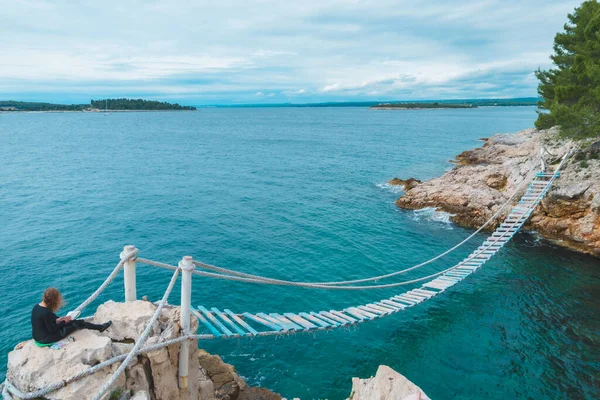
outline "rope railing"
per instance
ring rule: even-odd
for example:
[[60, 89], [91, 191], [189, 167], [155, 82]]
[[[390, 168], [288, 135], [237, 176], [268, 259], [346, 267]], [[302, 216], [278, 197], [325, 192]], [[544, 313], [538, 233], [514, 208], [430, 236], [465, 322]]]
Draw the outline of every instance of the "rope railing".
[[179, 274], [180, 270], [178, 267], [175, 271], [167, 288], [153, 315], [147, 324], [141, 336], [136, 342], [134, 346], [123, 362], [105, 385], [101, 389], [94, 398], [94, 400], [99, 400], [102, 396], [116, 381], [123, 372], [137, 352], [147, 339], [152, 329], [153, 325], [158, 318], [164, 306], [165, 305], [172, 290]]
[[[327, 285], [315, 283], [281, 280], [255, 275], [251, 278], [241, 276], [227, 275], [196, 270], [192, 271], [192, 274], [207, 277], [219, 279], [250, 283], [283, 286], [291, 286], [318, 289], [339, 290], [366, 290], [390, 288], [408, 285], [430, 279], [461, 267], [467, 262], [477, 257], [496, 244], [502, 239], [510, 235], [509, 231], [507, 230], [487, 245], [476, 251], [468, 257], [457, 264], [449, 268], [427, 276], [405, 281], [394, 283], [377, 285], [357, 286], [347, 286]], [[136, 261], [171, 270], [175, 270], [179, 267], [150, 260], [139, 258]], [[510, 226], [515, 227], [521, 222], [518, 220], [513, 222]], [[192, 261], [196, 265], [206, 265], [197, 261]], [[530, 214], [523, 214], [522, 218], [526, 218]]]
[[[474, 259], [499, 242], [504, 238], [510, 235], [508, 230], [478, 250], [457, 264], [444, 270], [422, 277], [406, 281], [387, 284], [360, 286], [344, 286], [332, 285], [308, 282], [303, 282], [275, 279], [262, 276], [243, 273], [213, 266], [197, 261], [192, 261], [195, 265], [234, 273], [232, 275], [215, 273], [197, 270], [192, 271], [192, 274], [207, 277], [249, 283], [301, 287], [317, 289], [342, 290], [363, 290], [380, 289], [396, 287], [417, 283], [432, 278], [461, 267], [467, 262]], [[136, 261], [143, 263], [175, 271], [178, 267], [171, 265], [141, 258]], [[523, 218], [527, 218], [534, 208], [530, 208], [529, 213], [523, 214]], [[513, 222], [510, 226], [515, 227], [521, 222], [518, 220]], [[385, 275], [387, 277], [400, 274], [397, 272]], [[379, 277], [365, 279], [360, 281], [367, 281], [376, 279], [381, 277]], [[543, 194], [539, 194], [537, 199], [542, 198]], [[556, 173], [551, 180], [555, 180]], [[517, 190], [511, 198], [518, 192]]]
[[[378, 276], [360, 279], [341, 281], [317, 282], [297, 282], [302, 284], [333, 286], [336, 285], [345, 285], [357, 283], [361, 283], [380, 280], [403, 274], [430, 264], [451, 253], [469, 241], [495, 220], [514, 199], [529, 182], [531, 178], [535, 173], [535, 170], [527, 175], [523, 181], [510, 197], [506, 200], [490, 218], [474, 232], [457, 244], [449, 249], [425, 261], [405, 269]], [[194, 264], [202, 268], [229, 275], [255, 279], [263, 279], [264, 277], [215, 266], [194, 260]], [[289, 281], [273, 279], [272, 282], [289, 282]]]
[[124, 256], [105, 280], [98, 288], [95, 292], [79, 305], [76, 309], [69, 313], [71, 315], [75, 318], [80, 315], [83, 310], [101, 294], [104, 290], [115, 278], [123, 267], [124, 263], [133, 258], [137, 255], [138, 251], [139, 250], [135, 249]]
[[[460, 267], [465, 263], [475, 258], [499, 242], [506, 234], [499, 236], [489, 244], [456, 265], [445, 270], [423, 277], [407, 281], [389, 284], [364, 286], [340, 286], [355, 283], [360, 283], [384, 279], [406, 273], [429, 264], [456, 250], [471, 239], [497, 218], [530, 181], [531, 176], [537, 173], [533, 169], [514, 192], [488, 220], [469, 236], [451, 248], [428, 260], [408, 268], [383, 275], [355, 280], [323, 282], [300, 282], [270, 278], [258, 275], [245, 273], [208, 264], [198, 261], [193, 261], [195, 266], [217, 272], [213, 273], [201, 271], [194, 271], [193, 274], [213, 278], [252, 283], [303, 287], [336, 290], [336, 286], [340, 285], [338, 290], [358, 290], [387, 288], [401, 286], [415, 283], [435, 277]], [[574, 149], [568, 148], [549, 182], [551, 184]], [[541, 199], [544, 194], [540, 194], [536, 200]], [[511, 225], [516, 226], [518, 221]], [[532, 207], [529, 212], [533, 211]]]

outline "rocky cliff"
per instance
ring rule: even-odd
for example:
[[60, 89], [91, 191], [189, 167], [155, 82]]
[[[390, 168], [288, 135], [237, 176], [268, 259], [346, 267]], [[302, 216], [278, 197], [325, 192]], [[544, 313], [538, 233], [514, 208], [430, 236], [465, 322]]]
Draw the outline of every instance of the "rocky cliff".
[[[540, 149], [544, 146], [547, 150], [545, 157], [551, 170], [568, 148], [567, 141], [559, 137], [557, 128], [545, 131], [529, 129], [513, 134], [498, 134], [484, 140], [483, 146], [460, 154], [454, 160], [456, 167], [442, 176], [422, 183], [412, 180], [395, 180], [406, 187], [406, 193], [396, 201], [398, 207], [406, 209], [418, 209], [432, 207], [452, 214], [452, 220], [457, 224], [470, 227], [478, 227], [491, 217], [524, 181], [531, 170], [539, 170]], [[600, 136], [594, 140], [579, 143], [580, 149], [571, 157], [546, 197], [534, 212], [524, 229], [533, 230], [563, 246], [600, 257]], [[497, 218], [488, 228], [492, 229], [499, 224], [506, 214]], [[409, 181], [411, 185], [403, 183]]]
[[352, 392], [348, 400], [430, 400], [430, 398], [417, 386], [405, 377], [387, 366], [380, 365], [375, 376], [367, 379], [352, 378]]
[[[73, 333], [62, 349], [38, 348], [30, 339], [19, 349], [9, 353], [7, 378], [20, 390], [26, 392], [35, 391], [53, 383], [62, 381], [112, 357], [129, 352], [141, 334], [157, 307], [153, 303], [146, 301], [119, 303], [110, 301], [100, 306], [93, 318], [95, 322], [113, 321], [112, 327], [100, 334], [95, 331], [83, 330]], [[119, 380], [104, 398], [114, 400], [128, 399], [145, 400], [278, 400], [280, 396], [265, 389], [249, 387], [232, 366], [223, 362], [219, 357], [198, 349], [197, 340], [190, 343], [190, 363], [187, 389], [180, 389], [178, 385], [178, 369], [179, 343], [138, 356], [133, 360]], [[119, 366], [119, 362], [92, 375], [71, 383], [57, 391], [44, 395], [45, 399], [59, 400], [74, 399], [80, 400], [92, 398]], [[180, 307], [165, 306], [146, 344], [150, 345], [178, 337], [180, 332]], [[196, 318], [192, 318], [192, 332], [196, 330], [198, 324]]]

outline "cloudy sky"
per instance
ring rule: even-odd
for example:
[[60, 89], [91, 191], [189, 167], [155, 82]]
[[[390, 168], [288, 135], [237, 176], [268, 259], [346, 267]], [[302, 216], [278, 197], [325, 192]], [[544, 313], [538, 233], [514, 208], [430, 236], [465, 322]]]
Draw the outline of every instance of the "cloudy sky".
[[566, 15], [581, 3], [569, 0], [429, 0], [391, 1], [385, 0], [215, 1], [135, 0], [74, 2], [65, 0], [0, 0], [0, 99], [87, 103], [91, 98], [116, 97], [139, 97], [179, 102], [184, 104], [297, 103], [332, 101], [521, 97], [536, 95], [536, 80], [532, 73], [537, 67], [548, 68], [554, 34], [566, 23]]

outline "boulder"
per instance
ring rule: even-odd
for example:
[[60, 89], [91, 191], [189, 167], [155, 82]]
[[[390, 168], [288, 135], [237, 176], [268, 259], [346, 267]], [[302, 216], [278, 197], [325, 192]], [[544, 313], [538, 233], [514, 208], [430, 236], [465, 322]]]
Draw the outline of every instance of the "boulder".
[[349, 397], [352, 400], [430, 400], [430, 398], [417, 386], [405, 377], [386, 365], [380, 365], [375, 376], [367, 379], [352, 378], [352, 391]]
[[485, 184], [489, 187], [497, 190], [501, 190], [504, 189], [507, 183], [507, 177], [501, 174], [495, 173], [496, 174], [491, 174], [486, 177], [485, 180]]
[[147, 391], [138, 391], [140, 392], [136, 392], [131, 399], [132, 400], [151, 400], [151, 399]]
[[[8, 358], [8, 368], [7, 379], [23, 392], [38, 390], [51, 384], [68, 378], [86, 370], [92, 366], [109, 359], [112, 354], [112, 344], [110, 338], [99, 336], [94, 332], [83, 330], [69, 335], [75, 340], [70, 342], [62, 350], [55, 350], [48, 347], [37, 347], [31, 339], [21, 349], [10, 352]], [[80, 380], [46, 396], [47, 399], [60, 399], [85, 398], [89, 391], [98, 391], [110, 377], [111, 373], [110, 369], [105, 369], [93, 375]]]
[[[35, 391], [54, 383], [66, 380], [103, 361], [130, 351], [156, 309], [154, 304], [143, 301], [124, 303], [109, 301], [101, 305], [93, 318], [95, 322], [113, 321], [113, 326], [101, 334], [95, 331], [81, 330], [72, 334], [74, 341], [69, 341], [62, 350], [54, 350], [47, 347], [38, 348], [31, 340], [9, 354], [7, 379], [23, 392]], [[134, 357], [113, 387], [103, 398], [169, 400], [236, 400], [243, 395], [247, 399], [256, 398], [277, 399], [281, 397], [265, 389], [246, 391], [250, 389], [245, 382], [235, 371], [234, 367], [225, 363], [218, 357], [199, 350], [197, 341], [192, 339], [189, 343], [189, 368], [187, 389], [180, 389], [178, 379], [179, 343]], [[72, 382], [65, 387], [44, 396], [45, 399], [59, 400], [68, 399], [91, 399], [119, 367], [118, 362], [88, 377]], [[145, 345], [149, 345], [178, 337], [180, 333], [180, 308], [167, 305], [152, 328], [151, 334]], [[191, 317], [191, 331], [196, 332], [198, 325], [197, 318]]]
[[[126, 303], [118, 303], [111, 300], [99, 306], [92, 322], [99, 324], [111, 320], [114, 322], [110, 329], [106, 331], [106, 336], [110, 335], [111, 339], [115, 341], [124, 341], [128, 340], [132, 342], [138, 339], [144, 330], [146, 323], [152, 316], [156, 310], [156, 306], [152, 303], [140, 300]], [[153, 328], [151, 336], [157, 335], [159, 331], [158, 321]]]
[[403, 186], [406, 191], [410, 190], [417, 186], [417, 185], [421, 183], [421, 181], [412, 177], [406, 180], [401, 179], [396, 177], [387, 182], [389, 185], [396, 186]]

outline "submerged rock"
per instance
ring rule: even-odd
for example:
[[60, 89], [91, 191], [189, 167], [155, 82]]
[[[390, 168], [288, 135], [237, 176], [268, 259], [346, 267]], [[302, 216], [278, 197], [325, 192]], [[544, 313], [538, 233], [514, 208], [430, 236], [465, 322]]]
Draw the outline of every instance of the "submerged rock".
[[405, 377], [386, 365], [380, 365], [375, 376], [367, 379], [352, 378], [352, 391], [348, 400], [430, 400], [430, 398], [417, 386]]
[[[31, 339], [21, 348], [9, 353], [7, 379], [20, 390], [26, 392], [38, 390], [54, 383], [63, 381], [115, 356], [128, 353], [134, 345], [156, 308], [155, 304], [145, 301], [122, 303], [108, 301], [99, 307], [93, 318], [94, 322], [113, 320], [113, 326], [101, 334], [95, 331], [81, 330], [72, 334], [63, 349], [55, 350], [48, 347], [38, 348]], [[224, 400], [251, 399], [279, 399], [280, 396], [266, 389], [250, 388], [231, 365], [225, 363], [217, 356], [213, 356], [198, 348], [198, 344], [195, 340], [190, 342], [188, 389], [179, 389], [178, 382], [179, 343], [135, 357], [116, 383], [103, 398], [166, 400], [203, 400], [220, 399]], [[91, 399], [110, 378], [121, 363], [117, 363], [44, 396], [45, 399], [57, 400], [76, 399]], [[145, 345], [150, 345], [178, 337], [180, 333], [180, 307], [165, 306], [153, 328]], [[194, 333], [198, 326], [197, 318], [191, 317], [191, 329]], [[257, 397], [257, 393], [267, 394], [271, 397]]]
[[[466, 151], [457, 156], [456, 167], [442, 176], [422, 183], [407, 190], [405, 194], [395, 202], [398, 207], [406, 209], [419, 209], [430, 207], [453, 214], [452, 221], [464, 226], [479, 227], [495, 213], [502, 204], [523, 184], [529, 173], [540, 169], [539, 158], [540, 150], [543, 145], [554, 156], [546, 155], [549, 170], [553, 170], [568, 147], [568, 143], [559, 137], [557, 129], [543, 130], [528, 129], [514, 134], [499, 134], [487, 139], [482, 147]], [[556, 180], [546, 197], [534, 212], [525, 229], [534, 230], [546, 238], [557, 240], [558, 244], [600, 257], [600, 157], [596, 156], [596, 150], [600, 145], [595, 142], [573, 156], [562, 169], [560, 178]], [[507, 214], [508, 209], [487, 227], [493, 230]]]

